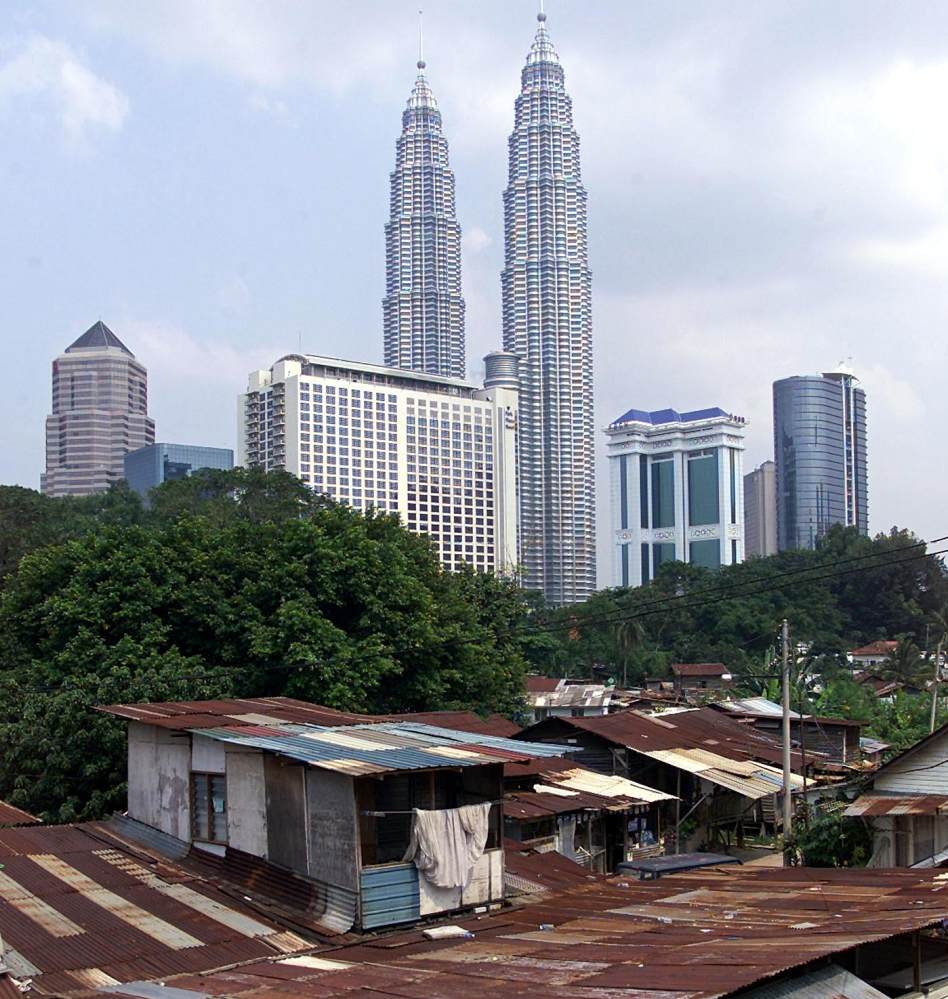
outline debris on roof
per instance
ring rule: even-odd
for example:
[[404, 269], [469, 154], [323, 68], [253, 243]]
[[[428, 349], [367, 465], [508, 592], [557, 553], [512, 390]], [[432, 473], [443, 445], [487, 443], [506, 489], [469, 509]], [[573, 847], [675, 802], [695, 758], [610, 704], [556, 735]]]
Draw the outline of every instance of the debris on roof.
[[504, 884], [507, 895], [526, 895], [533, 896], [591, 881], [603, 881], [606, 876], [592, 872], [587, 868], [555, 851], [541, 852], [507, 838], [504, 842], [505, 859]]
[[[676, 800], [674, 796], [616, 775], [608, 776], [575, 765], [572, 769], [557, 769], [538, 773], [538, 781], [529, 788], [504, 791], [504, 817], [523, 820], [586, 810], [624, 811], [635, 806], [662, 801]], [[543, 761], [536, 761], [542, 766]]]

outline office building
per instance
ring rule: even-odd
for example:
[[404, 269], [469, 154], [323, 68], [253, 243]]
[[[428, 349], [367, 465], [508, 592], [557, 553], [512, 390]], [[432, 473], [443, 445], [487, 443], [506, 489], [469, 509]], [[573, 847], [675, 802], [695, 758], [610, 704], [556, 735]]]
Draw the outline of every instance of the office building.
[[769, 460], [764, 462], [756, 469], [746, 474], [743, 481], [744, 501], [744, 530], [745, 552], [747, 557], [756, 556], [765, 557], [777, 553], [776, 493], [775, 463]]
[[521, 91], [515, 102], [515, 127], [509, 138], [509, 182], [503, 197], [505, 221], [505, 266], [502, 274], [503, 348], [521, 357], [519, 462], [522, 580], [527, 588], [540, 590], [551, 603], [558, 605], [581, 601], [594, 592], [596, 581], [591, 276], [588, 266], [586, 192], [581, 182], [579, 138], [572, 121], [572, 104], [564, 85], [564, 72], [547, 31], [543, 12], [521, 78]]
[[742, 477], [746, 421], [717, 407], [684, 413], [669, 409], [652, 412], [631, 409], [607, 428], [607, 453], [609, 461], [613, 540], [613, 586], [639, 586], [651, 580], [663, 562], [679, 561], [714, 569], [744, 560]]
[[854, 527], [862, 534], [868, 534], [866, 421], [866, 396], [851, 371], [841, 366], [839, 370], [821, 375], [788, 377], [773, 384], [778, 549], [813, 549], [834, 523]]
[[234, 452], [229, 449], [202, 446], [162, 443], [154, 443], [127, 454], [123, 459], [124, 476], [130, 488], [147, 500], [150, 490], [165, 482], [187, 478], [196, 471], [204, 469], [230, 470], [234, 466]]
[[425, 61], [419, 52], [418, 76], [402, 117], [402, 132], [396, 144], [396, 165], [390, 176], [390, 218], [385, 227], [386, 257], [386, 294], [383, 304], [384, 358], [386, 365], [457, 378], [465, 377], [464, 301], [461, 292], [461, 231], [455, 213], [455, 178], [449, 165], [448, 144], [443, 134], [441, 114], [424, 74]]
[[98, 321], [68, 347], [52, 364], [52, 411], [46, 420], [46, 471], [41, 477], [41, 492], [51, 496], [81, 496], [105, 491], [124, 476], [123, 461], [125, 454], [154, 442], [155, 427], [147, 412], [147, 370], [102, 321]]
[[292, 355], [282, 358], [270, 370], [253, 372], [239, 402], [238, 463], [245, 466], [289, 470], [318, 492], [363, 511], [372, 508], [398, 514], [410, 530], [430, 536], [447, 568], [470, 564], [480, 570], [513, 571], [517, 563], [517, 504], [515, 464], [518, 395], [517, 358], [502, 351], [487, 355], [483, 389], [452, 378], [323, 357]]

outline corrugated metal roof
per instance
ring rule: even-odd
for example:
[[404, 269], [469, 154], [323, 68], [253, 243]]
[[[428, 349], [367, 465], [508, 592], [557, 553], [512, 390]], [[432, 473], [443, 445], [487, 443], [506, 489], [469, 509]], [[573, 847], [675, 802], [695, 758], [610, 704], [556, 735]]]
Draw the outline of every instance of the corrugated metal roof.
[[[705, 750], [692, 749], [643, 751], [645, 755], [687, 772], [751, 799], [755, 800], [783, 791], [783, 772], [763, 764], [730, 759]], [[803, 778], [791, 773], [791, 787], [802, 788]]]
[[565, 681], [563, 680], [544, 676], [532, 675], [528, 675], [525, 679], [525, 688], [528, 693], [549, 692], [558, 689]]
[[40, 824], [41, 820], [37, 817], [4, 801], [0, 801], [0, 827], [31, 825]]
[[99, 710], [124, 718], [182, 731], [208, 727], [228, 727], [232, 725], [261, 725], [289, 723], [306, 723], [330, 727], [336, 727], [387, 721], [423, 722], [455, 730], [505, 737], [513, 736], [520, 728], [501, 715], [493, 714], [483, 718], [471, 711], [444, 711], [397, 713], [377, 716], [336, 710], [308, 702], [286, 697], [268, 697], [224, 700], [161, 702], [100, 706]]
[[481, 765], [528, 759], [537, 756], [561, 756], [566, 747], [529, 743], [493, 736], [457, 731], [415, 722], [382, 722], [376, 724], [332, 727], [303, 724], [275, 724], [271, 726], [231, 726], [224, 728], [200, 728], [200, 735], [214, 740], [267, 751], [321, 768], [358, 776], [405, 770]]
[[[517, 908], [458, 922], [472, 937], [428, 941], [417, 928], [320, 953], [314, 960], [276, 958], [210, 974], [180, 976], [166, 985], [206, 994], [263, 999], [315, 996], [325, 999], [349, 999], [381, 993], [421, 999], [481, 999], [515, 994], [520, 999], [620, 995], [634, 999], [709, 999], [730, 994], [860, 946], [901, 937], [905, 955], [911, 955], [904, 935], [916, 929], [939, 926], [948, 915], [948, 881], [933, 874], [904, 870], [757, 868], [733, 866], [665, 876], [656, 881], [584, 879]], [[543, 855], [533, 858], [538, 874], [548, 859]]]
[[679, 676], [692, 676], [713, 677], [718, 676], [722, 677], [730, 675], [728, 668], [722, 663], [676, 663], [671, 665], [671, 670], [674, 675]]
[[169, 861], [147, 862], [144, 854], [128, 852], [120, 840], [109, 837], [102, 825], [46, 826], [0, 830], [0, 935], [6, 947], [11, 948], [36, 969], [32, 986], [38, 994], [61, 995], [137, 979], [210, 969], [237, 961], [296, 952], [313, 946], [206, 881]]
[[555, 690], [530, 693], [527, 700], [535, 708], [545, 707], [549, 708], [564, 707], [604, 708], [610, 704], [613, 694], [613, 689], [600, 684], [571, 684]]
[[948, 813], [948, 795], [887, 795], [866, 793], [860, 796], [847, 807], [844, 814], [848, 816], [918, 815], [932, 815]]
[[674, 800], [673, 796], [619, 776], [607, 776], [581, 767], [568, 770], [554, 770], [538, 774], [539, 781], [528, 788], [505, 791], [504, 814], [507, 818], [525, 820], [586, 810], [624, 811], [634, 807], [659, 801]]
[[[782, 750], [779, 741], [749, 725], [744, 724], [713, 708], [702, 708], [651, 715], [632, 710], [618, 712], [604, 716], [548, 719], [524, 730], [516, 739], [530, 739], [535, 732], [547, 729], [554, 725], [565, 725], [593, 733], [608, 741], [641, 752], [663, 749], [706, 749], [733, 760], [758, 760], [779, 768], [782, 763]], [[792, 767], [797, 771], [802, 767], [802, 755], [796, 751], [791, 754]]]
[[889, 999], [885, 994], [851, 973], [834, 964], [790, 979], [760, 985], [746, 993], [744, 999]]

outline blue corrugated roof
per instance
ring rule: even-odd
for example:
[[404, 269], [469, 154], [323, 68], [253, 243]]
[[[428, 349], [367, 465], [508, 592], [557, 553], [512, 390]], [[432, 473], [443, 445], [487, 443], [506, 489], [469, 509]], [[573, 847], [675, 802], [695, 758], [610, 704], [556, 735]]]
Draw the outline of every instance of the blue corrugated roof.
[[[539, 743], [533, 743], [409, 722], [386, 722], [382, 723], [337, 727], [327, 727], [308, 724], [290, 724], [240, 728], [202, 728], [192, 730], [194, 734], [229, 743], [269, 751], [310, 765], [356, 775], [402, 770], [473, 766], [504, 762], [503, 758], [486, 752], [492, 749], [516, 755], [519, 759], [562, 756], [568, 747]], [[463, 751], [456, 757], [450, 750]]]
[[636, 422], [654, 425], [695, 422], [716, 417], [729, 417], [730, 415], [719, 407], [713, 407], [682, 413], [670, 408], [653, 411], [646, 411], [632, 408], [614, 421], [610, 426], [616, 426], [626, 423]]

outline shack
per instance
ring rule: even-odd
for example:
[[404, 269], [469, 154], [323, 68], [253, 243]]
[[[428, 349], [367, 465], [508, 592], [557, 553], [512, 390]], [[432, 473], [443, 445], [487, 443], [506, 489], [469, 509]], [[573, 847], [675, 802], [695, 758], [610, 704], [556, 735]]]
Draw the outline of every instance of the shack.
[[326, 924], [341, 933], [353, 928], [374, 929], [434, 914], [503, 901], [502, 797], [504, 763], [562, 754], [561, 749], [405, 720], [331, 726], [313, 722], [328, 710], [284, 697], [239, 700], [115, 705], [99, 709], [128, 720], [128, 817], [204, 852], [224, 857], [235, 851], [304, 877], [320, 889]]
[[[810, 715], [790, 711], [791, 740], [801, 751], [812, 755], [817, 769], [825, 762], [858, 766], [863, 760], [860, 744], [860, 732], [865, 723], [858, 720]], [[748, 722], [756, 729], [777, 739], [781, 736], [782, 706], [761, 696], [737, 700], [725, 700], [714, 702], [711, 706], [733, 718]]]
[[[674, 800], [662, 802], [665, 846], [668, 850], [682, 821], [692, 816], [699, 824], [705, 844], [729, 839], [732, 831], [740, 842], [746, 828], [774, 827], [780, 821], [777, 800], [783, 789], [780, 743], [708, 707], [649, 716], [636, 711], [623, 711], [599, 718], [552, 718], [525, 729], [517, 738], [563, 745], [578, 764], [605, 775], [617, 774], [672, 796]], [[803, 789], [802, 758], [799, 752], [791, 754], [793, 791]]]
[[674, 800], [674, 796], [617, 775], [607, 776], [578, 766], [567, 760], [541, 758], [526, 764], [510, 763], [504, 769], [504, 810], [505, 834], [510, 840], [541, 853], [555, 851], [595, 873], [611, 874], [621, 862], [648, 856], [660, 855], [663, 851], [664, 823], [660, 803]]
[[712, 692], [725, 690], [732, 686], [733, 678], [727, 667], [722, 663], [698, 663], [690, 664], [679, 663], [671, 665], [675, 693], [680, 695], [705, 696]]
[[867, 866], [874, 867], [908, 866], [921, 867], [937, 866], [948, 863], [948, 723], [891, 759], [877, 770], [870, 786], [847, 807], [845, 815], [863, 818], [870, 823], [873, 834], [873, 854]]
[[586, 717], [608, 714], [615, 689], [598, 683], [533, 676], [525, 678], [527, 715], [530, 722], [543, 720], [548, 717]]

